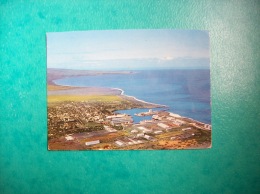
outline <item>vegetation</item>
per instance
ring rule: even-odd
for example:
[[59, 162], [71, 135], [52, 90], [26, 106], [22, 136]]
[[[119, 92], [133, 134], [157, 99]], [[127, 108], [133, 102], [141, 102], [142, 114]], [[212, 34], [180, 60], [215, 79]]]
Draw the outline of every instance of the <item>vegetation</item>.
[[90, 132], [94, 131], [103, 130], [104, 129], [103, 124], [98, 123], [94, 122], [87, 122], [85, 125], [86, 129], [85, 127], [85, 131]]
[[64, 90], [72, 89], [74, 87], [64, 86], [52, 85], [48, 85], [48, 89], [47, 87], [48, 91]]
[[84, 96], [78, 95], [50, 95], [52, 96], [48, 96], [48, 103], [62, 102], [71, 101], [77, 102], [86, 101], [90, 101], [107, 102], [114, 102], [116, 101], [121, 102], [122, 100], [123, 99], [118, 96], [106, 95], [88, 95]]

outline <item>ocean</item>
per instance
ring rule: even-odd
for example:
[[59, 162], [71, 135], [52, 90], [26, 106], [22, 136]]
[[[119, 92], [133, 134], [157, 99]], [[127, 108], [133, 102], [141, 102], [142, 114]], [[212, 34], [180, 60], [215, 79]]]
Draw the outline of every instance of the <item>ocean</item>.
[[[119, 88], [123, 90], [125, 95], [133, 96], [141, 100], [162, 105], [166, 105], [169, 109], [169, 111], [206, 123], [211, 124], [211, 111], [210, 88], [210, 70], [206, 69], [189, 70], [173, 69], [169, 70], [151, 70], [131, 71], [134, 73], [128, 74], [110, 74], [90, 76], [83, 76], [73, 77], [56, 80], [54, 82], [59, 85], [77, 86], [100, 87]], [[136, 109], [134, 110], [128, 110], [120, 111], [134, 116], [135, 123], [146, 118], [141, 117], [137, 117], [133, 115], [135, 113], [147, 111], [144, 109]], [[148, 120], [151, 117], [147, 117]]]

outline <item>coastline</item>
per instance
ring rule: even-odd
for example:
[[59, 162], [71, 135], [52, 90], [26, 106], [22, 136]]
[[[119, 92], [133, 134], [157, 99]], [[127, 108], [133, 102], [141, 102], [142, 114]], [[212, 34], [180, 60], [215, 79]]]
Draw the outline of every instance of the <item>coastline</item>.
[[68, 77], [86, 76], [104, 75], [107, 74], [132, 74], [136, 72], [130, 71], [97, 71], [87, 70], [63, 69], [48, 68], [47, 71], [47, 83], [50, 84], [54, 84], [54, 80], [62, 79]]
[[126, 71], [120, 72], [114, 71], [108, 72], [104, 71], [97, 71], [77, 70], [73, 70], [73, 71], [66, 69], [47, 69], [47, 96], [52, 96], [57, 95], [55, 96], [70, 95], [83, 96], [98, 95], [102, 96], [106, 95], [110, 95], [119, 96], [123, 99], [135, 103], [139, 103], [150, 108], [168, 107], [165, 105], [163, 105], [145, 101], [137, 98], [134, 96], [126, 95], [124, 90], [120, 88], [100, 87], [85, 87], [64, 85], [60, 85], [55, 83], [55, 80], [61, 79], [67, 77], [87, 76], [91, 76], [101, 74], [127, 74], [136, 73], [132, 71]]
[[[49, 79], [47, 91], [48, 105], [48, 150], [101, 150], [105, 149], [112, 150], [142, 150], [187, 149], [212, 148], [211, 137], [211, 125], [210, 130], [206, 130], [204, 124], [193, 119], [182, 116], [174, 122], [185, 122], [181, 125], [176, 124], [166, 116], [172, 112], [160, 112], [156, 113], [161, 119], [144, 120], [148, 118], [141, 118], [140, 122], [134, 122], [134, 117], [132, 117], [132, 113], [124, 112], [128, 110], [135, 112], [139, 109], [144, 109], [167, 108], [168, 106], [149, 102], [139, 99], [134, 96], [126, 95], [124, 90], [120, 88], [104, 87], [97, 87], [75, 86], [59, 84], [55, 83], [57, 79]], [[123, 113], [116, 113], [120, 109]], [[164, 127], [172, 127], [166, 130]], [[115, 124], [120, 121], [120, 124]]]
[[[59, 89], [48, 91], [48, 96], [57, 95], [71, 95], [71, 94], [79, 96], [98, 95], [102, 96], [107, 95], [113, 95], [121, 97], [121, 98], [129, 101], [136, 102], [140, 103], [146, 106], [150, 106], [147, 108], [152, 108], [167, 107], [166, 105], [162, 105], [148, 102], [139, 99], [133, 96], [125, 95], [123, 90], [119, 88], [115, 88], [95, 87], [76, 87], [64, 85], [60, 85], [56, 84], [53, 81], [53, 86], [61, 87], [61, 89]], [[63, 89], [62, 87], [68, 87], [67, 89]]]
[[168, 106], [164, 105], [148, 102], [143, 100], [141, 100], [133, 96], [127, 95], [124, 94], [125, 91], [119, 88], [110, 88], [112, 89], [116, 89], [120, 91], [121, 91], [121, 96], [123, 96], [127, 98], [131, 98], [136, 101], [147, 104], [156, 106], [161, 107], [166, 107]]
[[[73, 70], [72, 72], [68, 70], [64, 70], [58, 71], [57, 69], [48, 69], [48, 89], [50, 85], [52, 87], [55, 89], [49, 90], [48, 91], [48, 96], [56, 95], [57, 96], [64, 96], [64, 100], [66, 95], [71, 95], [83, 97], [84, 96], [89, 96], [93, 95], [100, 96], [118, 96], [122, 99], [127, 101], [131, 101], [132, 103], [142, 105], [146, 108], [150, 109], [151, 108], [167, 108], [168, 106], [166, 105], [149, 102], [139, 99], [134, 96], [126, 95], [124, 90], [120, 88], [106, 87], [93, 87], [79, 86], [61, 85], [56, 83], [55, 84], [56, 80], [68, 77], [90, 76], [108, 74], [123, 74], [136, 73], [132, 71], [117, 72], [115, 71], [108, 72], [106, 71], [89, 71], [85, 70], [81, 71], [77, 70]], [[186, 116], [182, 116], [185, 117], [190, 120], [199, 121], [197, 120]], [[200, 121], [199, 122], [206, 124], [212, 124]], [[51, 71], [51, 76], [49, 76], [49, 70]]]
[[140, 103], [148, 108], [152, 108], [167, 107], [166, 105], [163, 105], [144, 101], [133, 96], [128, 95], [124, 95], [125, 91], [120, 88], [99, 87], [81, 87], [77, 86], [77, 87], [66, 85], [60, 85], [55, 83], [55, 80], [50, 80], [49, 84], [48, 82], [48, 87], [52, 87], [54, 89], [50, 90], [47, 90], [47, 96], [54, 96], [70, 95], [83, 96], [98, 95], [102, 96], [107, 95], [113, 95], [118, 96], [125, 100]]

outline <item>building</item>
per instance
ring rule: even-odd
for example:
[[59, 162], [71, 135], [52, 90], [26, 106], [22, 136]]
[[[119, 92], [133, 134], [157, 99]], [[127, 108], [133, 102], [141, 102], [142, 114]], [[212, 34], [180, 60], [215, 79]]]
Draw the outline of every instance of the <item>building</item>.
[[165, 118], [170, 121], [175, 121], [175, 118], [170, 116], [170, 117]]
[[131, 130], [131, 133], [138, 133], [138, 131], [134, 129], [135, 130]]
[[109, 132], [116, 132], [117, 130], [108, 126], [104, 125], [104, 129]]
[[152, 119], [157, 120], [162, 120], [162, 118], [158, 115], [154, 115], [153, 114]]
[[137, 128], [145, 133], [145, 132], [148, 133], [153, 131], [151, 130], [146, 128], [146, 127], [141, 126]]
[[152, 137], [148, 135], [144, 135], [144, 138], [148, 140], [151, 140], [152, 138]]
[[205, 129], [210, 130], [211, 130], [211, 125], [207, 124], [205, 124], [204, 127]]
[[118, 146], [123, 146], [124, 144], [124, 142], [117, 140], [119, 141], [115, 141], [115, 144]]
[[67, 136], [64, 138], [68, 141], [70, 141], [74, 140], [74, 137], [68, 135], [69, 136]]
[[152, 123], [154, 121], [150, 120], [142, 120], [141, 122], [140, 120], [140, 124]]
[[144, 133], [140, 133], [136, 135], [137, 139], [139, 137], [143, 137], [144, 135]]
[[106, 119], [120, 118], [122, 118], [126, 116], [130, 116], [129, 115], [123, 114], [117, 114], [115, 115], [107, 116]]
[[158, 123], [157, 125], [162, 128], [165, 129], [169, 129], [171, 128], [167, 125], [163, 123]]
[[176, 119], [175, 122], [180, 123], [182, 125], [186, 123], [185, 121], [178, 119]]
[[191, 127], [187, 127], [189, 128], [183, 128], [182, 131], [192, 130], [191, 129]]
[[170, 112], [169, 116], [179, 118], [181, 118], [181, 116], [177, 114], [173, 113]]
[[123, 114], [120, 114], [116, 115], [109, 116], [105, 117], [109, 120], [110, 120], [111, 125], [115, 126], [119, 126], [123, 124], [124, 125], [128, 125], [133, 123], [133, 120], [131, 116], [129, 115]]
[[100, 143], [100, 140], [97, 140], [93, 141], [85, 142], [85, 144], [86, 146], [95, 145]]

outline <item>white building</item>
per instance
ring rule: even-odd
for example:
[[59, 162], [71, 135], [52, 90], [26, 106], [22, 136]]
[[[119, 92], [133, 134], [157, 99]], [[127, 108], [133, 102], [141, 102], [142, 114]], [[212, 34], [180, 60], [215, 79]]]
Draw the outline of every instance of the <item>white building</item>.
[[172, 117], [181, 118], [181, 116], [177, 114], [170, 112], [170, 114], [168, 114]]
[[148, 129], [142, 126], [138, 127], [138, 129], [143, 131], [144, 130], [148, 130]]
[[176, 123], [177, 122], [181, 124], [185, 124], [186, 122], [182, 120], [178, 119], [176, 119]]
[[205, 124], [204, 127], [205, 129], [210, 130], [211, 130], [211, 125], [207, 124]]
[[162, 128], [164, 129], [168, 129], [171, 128], [167, 125], [163, 123], [158, 123], [157, 125]]
[[131, 133], [137, 133], [138, 131], [134, 129], [135, 130], [131, 130]]
[[192, 130], [191, 129], [191, 127], [187, 127], [189, 128], [183, 128], [182, 131]]
[[98, 144], [100, 143], [100, 140], [97, 140], [93, 141], [85, 142], [85, 145], [88, 146]]
[[124, 144], [124, 142], [117, 140], [119, 141], [115, 141], [115, 144], [119, 146], [123, 146]]
[[74, 140], [74, 137], [70, 136], [66, 136], [65, 139], [68, 141]]
[[130, 138], [127, 139], [132, 142], [134, 144], [138, 144], [138, 142]]
[[116, 132], [117, 130], [108, 126], [105, 126], [104, 124], [104, 129], [109, 132]]
[[162, 118], [158, 115], [154, 115], [153, 114], [152, 119], [157, 120], [162, 120]]
[[141, 123], [139, 124], [143, 124], [150, 123], [153, 121], [151, 120], [144, 120], [139, 122]]
[[137, 137], [143, 137], [145, 135], [142, 133], [140, 133], [135, 136]]
[[152, 138], [152, 137], [148, 135], [144, 135], [144, 138], [148, 140], [151, 140]]
[[167, 117], [166, 119], [170, 121], [175, 121], [175, 118], [171, 117]]
[[141, 126], [137, 128], [145, 133], [148, 133], [153, 131], [151, 130], [146, 128], [146, 127]]
[[115, 115], [108, 116], [105, 118], [109, 119], [118, 118], [122, 118], [129, 115], [124, 114], [117, 114]]

